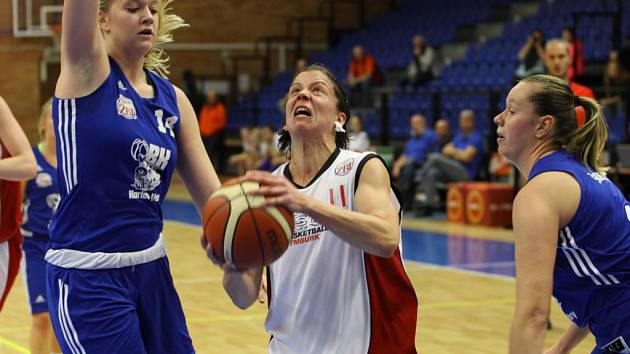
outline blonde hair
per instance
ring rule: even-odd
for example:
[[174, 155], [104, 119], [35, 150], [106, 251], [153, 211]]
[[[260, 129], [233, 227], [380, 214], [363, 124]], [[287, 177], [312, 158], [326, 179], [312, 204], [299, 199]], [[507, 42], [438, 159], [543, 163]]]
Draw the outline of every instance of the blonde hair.
[[[566, 82], [558, 78], [547, 75], [533, 75], [521, 81], [535, 84], [529, 99], [533, 106], [537, 116], [551, 115], [555, 118], [553, 136], [552, 136], [554, 148], [563, 148], [584, 164], [603, 176], [608, 169], [600, 165], [598, 160], [603, 151], [608, 134], [607, 124], [600, 105], [594, 100], [586, 97], [574, 97], [573, 92]], [[585, 124], [580, 128], [577, 123], [576, 106], [581, 106], [585, 112]]]
[[[172, 31], [180, 28], [189, 26], [182, 18], [172, 12], [171, 4], [173, 0], [159, 0], [157, 12], [159, 20], [158, 31], [155, 44], [149, 53], [144, 57], [144, 67], [165, 78], [170, 73], [168, 64], [169, 58], [163, 49], [158, 47], [163, 44], [173, 42], [173, 38]], [[111, 4], [114, 0], [100, 0], [100, 4], [99, 9], [104, 12], [109, 11]]]

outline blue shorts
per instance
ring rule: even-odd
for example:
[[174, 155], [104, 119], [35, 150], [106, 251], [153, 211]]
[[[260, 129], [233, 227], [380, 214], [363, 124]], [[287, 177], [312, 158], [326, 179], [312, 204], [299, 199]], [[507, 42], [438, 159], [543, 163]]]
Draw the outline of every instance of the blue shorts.
[[64, 353], [72, 354], [99, 353], [122, 353], [126, 354], [149, 353], [189, 354], [195, 352], [189, 335], [180, 301], [174, 287], [169, 267], [168, 258], [165, 256], [154, 261], [124, 268], [87, 270], [63, 268], [47, 263], [47, 272], [49, 307], [54, 330]]
[[26, 286], [27, 294], [32, 314], [48, 312], [46, 281], [46, 263], [44, 258], [47, 248], [49, 235], [35, 234], [31, 237], [24, 237], [22, 247], [24, 255], [22, 263], [22, 271]]

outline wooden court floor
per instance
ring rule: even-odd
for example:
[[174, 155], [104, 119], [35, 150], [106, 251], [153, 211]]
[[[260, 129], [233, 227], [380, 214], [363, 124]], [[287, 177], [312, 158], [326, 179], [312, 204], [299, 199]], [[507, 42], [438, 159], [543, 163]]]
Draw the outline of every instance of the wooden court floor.
[[[406, 267], [420, 302], [418, 320], [416, 342], [419, 353], [498, 354], [507, 352], [507, 340], [514, 304], [514, 282], [511, 278], [488, 275], [411, 262], [407, 262]], [[198, 353], [244, 354], [249, 353], [265, 353], [268, 340], [263, 325], [267, 304], [256, 304], [244, 311], [233, 306], [221, 287], [221, 271], [207, 260], [199, 245], [198, 239], [201, 231], [198, 226], [168, 221], [165, 227], [165, 232], [174, 281], [182, 301], [192, 339]], [[0, 317], [0, 353], [28, 353], [28, 336], [30, 320], [23, 281], [19, 277]], [[547, 335], [547, 347], [558, 338], [568, 322], [556, 304], [552, 303], [552, 322], [555, 326]], [[573, 353], [579, 354], [590, 353], [595, 343], [590, 336]], [[443, 225], [447, 229], [453, 226]]]

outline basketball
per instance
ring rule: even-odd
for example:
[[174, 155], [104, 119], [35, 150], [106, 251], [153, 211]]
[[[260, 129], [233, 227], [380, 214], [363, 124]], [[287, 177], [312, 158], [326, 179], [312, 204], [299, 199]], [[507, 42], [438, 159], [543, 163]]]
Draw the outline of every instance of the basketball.
[[230, 261], [240, 270], [267, 265], [279, 258], [286, 250], [290, 243], [294, 225], [293, 213], [283, 206], [275, 206], [261, 207], [265, 197], [249, 195], [246, 192], [260, 188], [258, 182], [247, 182], [241, 183], [229, 182], [212, 194], [204, 207], [203, 218], [203, 230], [205, 238], [212, 246], [214, 255], [220, 262]]

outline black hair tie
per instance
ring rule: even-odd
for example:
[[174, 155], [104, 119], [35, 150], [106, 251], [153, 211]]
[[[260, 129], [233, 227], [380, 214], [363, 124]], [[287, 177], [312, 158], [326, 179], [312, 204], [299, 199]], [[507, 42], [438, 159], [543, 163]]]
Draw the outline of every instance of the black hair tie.
[[579, 96], [573, 96], [574, 105], [575, 107], [580, 106], [580, 100]]

